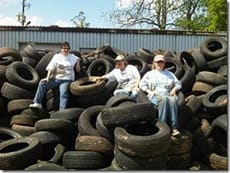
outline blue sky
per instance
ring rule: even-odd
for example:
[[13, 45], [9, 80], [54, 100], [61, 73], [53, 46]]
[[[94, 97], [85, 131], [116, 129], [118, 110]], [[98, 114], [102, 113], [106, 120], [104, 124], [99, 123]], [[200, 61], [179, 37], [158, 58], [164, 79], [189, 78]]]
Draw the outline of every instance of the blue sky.
[[[42, 26], [56, 25], [69, 27], [74, 26], [70, 19], [77, 15], [82, 10], [85, 14], [86, 18], [86, 22], [90, 22], [90, 27], [104, 28], [115, 27], [108, 21], [104, 18], [102, 16], [103, 13], [108, 12], [113, 10], [117, 7], [117, 3], [119, 0], [26, 0], [26, 2], [31, 4], [31, 7], [29, 9], [25, 8], [25, 14], [27, 17], [27, 21], [29, 20], [31, 21], [31, 25]], [[0, 8], [1, 6], [0, 15], [0, 25], [21, 25], [17, 20], [16, 15], [21, 12], [22, 4], [21, 6], [22, 0], [0, 0]], [[120, 1], [126, 3], [131, 0], [122, 0]]]

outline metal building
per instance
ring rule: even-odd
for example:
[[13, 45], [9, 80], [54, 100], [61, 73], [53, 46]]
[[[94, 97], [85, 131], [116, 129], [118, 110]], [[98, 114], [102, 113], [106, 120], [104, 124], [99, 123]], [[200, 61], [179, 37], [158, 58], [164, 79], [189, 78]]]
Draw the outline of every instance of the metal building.
[[35, 43], [37, 49], [46, 49], [51, 50], [58, 49], [61, 42], [67, 41], [71, 44], [72, 50], [76, 50], [82, 52], [93, 50], [102, 45], [109, 44], [110, 46], [126, 52], [131, 53], [137, 52], [139, 48], [144, 48], [150, 50], [163, 49], [167, 49], [173, 51], [179, 52], [187, 50], [193, 48], [199, 47], [201, 42], [208, 37], [221, 37], [227, 40], [227, 32], [220, 33], [210, 32], [198, 32], [159, 30], [128, 29], [109, 29], [87, 28], [63, 28], [55, 26], [43, 27], [35, 27], [9, 26], [0, 26], [0, 47], [11, 47], [19, 50], [25, 47], [29, 43]]

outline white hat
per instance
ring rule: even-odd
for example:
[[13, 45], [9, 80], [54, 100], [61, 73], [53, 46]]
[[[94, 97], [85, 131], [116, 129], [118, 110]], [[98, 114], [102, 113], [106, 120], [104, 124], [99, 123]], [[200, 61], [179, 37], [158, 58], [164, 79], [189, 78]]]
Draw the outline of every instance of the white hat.
[[125, 57], [122, 55], [118, 55], [115, 59], [115, 61], [120, 61], [125, 60]]
[[156, 55], [154, 58], [154, 62], [163, 61], [165, 62], [165, 59], [163, 55]]

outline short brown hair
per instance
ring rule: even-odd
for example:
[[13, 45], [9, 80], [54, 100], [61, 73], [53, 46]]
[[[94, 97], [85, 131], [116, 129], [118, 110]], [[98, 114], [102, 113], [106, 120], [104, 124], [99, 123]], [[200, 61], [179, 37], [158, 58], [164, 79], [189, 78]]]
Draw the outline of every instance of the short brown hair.
[[62, 43], [61, 44], [61, 48], [66, 47], [68, 47], [70, 49], [71, 48], [69, 43], [66, 41]]

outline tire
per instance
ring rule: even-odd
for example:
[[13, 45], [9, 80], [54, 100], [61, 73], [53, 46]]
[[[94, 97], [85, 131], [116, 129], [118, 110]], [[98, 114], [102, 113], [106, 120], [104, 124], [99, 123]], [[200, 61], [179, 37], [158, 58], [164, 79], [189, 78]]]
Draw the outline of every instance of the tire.
[[210, 90], [214, 88], [214, 86], [205, 82], [197, 81], [195, 81], [192, 88], [192, 91], [195, 95], [200, 94], [198, 95], [205, 94], [210, 91]]
[[96, 128], [100, 135], [100, 136], [104, 137], [110, 141], [112, 143], [114, 143], [114, 128], [107, 128], [102, 121], [101, 114], [100, 112], [97, 117], [96, 124]]
[[127, 57], [127, 61], [129, 65], [130, 64], [136, 66], [141, 76], [143, 76], [146, 72], [150, 70], [148, 66], [148, 63], [143, 59], [139, 57], [130, 55], [130, 56]]
[[186, 93], [186, 92], [190, 92], [192, 88], [193, 84], [195, 80], [195, 75], [191, 68], [187, 65], [183, 65], [184, 71], [185, 71], [183, 76], [181, 77], [180, 81], [182, 84], [182, 88], [181, 90]]
[[22, 136], [22, 135], [15, 131], [9, 128], [5, 127], [0, 127], [0, 143], [5, 141], [8, 140], [17, 138], [21, 138]]
[[110, 98], [106, 103], [105, 106], [108, 107], [115, 107], [122, 103], [123, 102], [128, 101], [132, 101], [132, 100], [128, 95], [118, 94], [120, 95], [115, 95]]
[[175, 76], [180, 80], [184, 73], [184, 69], [180, 60], [176, 58], [168, 58], [166, 59], [165, 68], [173, 73], [174, 73]]
[[139, 57], [144, 59], [148, 64], [152, 64], [154, 55], [150, 50], [143, 48], [139, 48], [137, 54]]
[[13, 115], [10, 122], [11, 127], [13, 124], [23, 125], [30, 126], [34, 126], [34, 125], [37, 121], [41, 119], [40, 117], [35, 116], [31, 116], [19, 114], [15, 114], [17, 115]]
[[65, 108], [67, 109], [60, 110], [55, 112], [51, 114], [50, 118], [53, 119], [65, 119], [70, 120], [75, 123], [76, 122], [78, 122], [78, 120], [81, 114], [84, 110], [83, 108]]
[[103, 168], [107, 166], [108, 166], [103, 155], [98, 152], [92, 151], [81, 151], [77, 150], [79, 151], [66, 151], [63, 156], [63, 166], [68, 169], [72, 169], [70, 168], [76, 169], [80, 169], [93, 170]]
[[26, 89], [34, 89], [36, 88], [38, 84], [40, 79], [38, 74], [36, 70], [32, 67], [28, 65], [21, 62], [12, 62], [7, 68], [6, 73], [6, 77], [9, 82], [13, 84], [23, 88]]
[[39, 61], [41, 57], [41, 56], [37, 51], [36, 49], [35, 51], [35, 47], [33, 45], [29, 44], [23, 49], [24, 51], [28, 56], [29, 57], [32, 59], [37, 60], [35, 61]]
[[5, 141], [1, 143], [0, 154], [0, 169], [3, 170], [20, 170], [24, 169], [30, 165], [36, 163], [39, 156], [40, 150], [41, 152], [41, 146], [39, 142], [36, 138], [28, 137], [21, 137], [23, 138], [18, 138]]
[[138, 103], [140, 104], [136, 104], [125, 107], [127, 108], [121, 107], [103, 108], [105, 109], [101, 110], [101, 117], [103, 122], [106, 127], [112, 127], [121, 126], [125, 125], [129, 123], [135, 123], [143, 121], [154, 120], [156, 117], [156, 111], [152, 105], [151, 103]]
[[1, 92], [2, 96], [3, 96], [8, 99], [10, 100], [23, 99], [33, 99], [34, 93], [30, 91], [19, 87], [15, 85], [11, 84], [7, 82], [4, 82], [2, 87], [1, 88]]
[[70, 92], [75, 95], [79, 96], [83, 96], [88, 95], [97, 94], [105, 90], [105, 86], [106, 84], [104, 80], [99, 81], [95, 81], [95, 77], [93, 76], [89, 76], [91, 77], [85, 77], [77, 80], [71, 83], [70, 88]]
[[202, 103], [201, 100], [199, 100], [195, 95], [191, 95], [186, 98], [186, 101], [187, 99], [186, 104], [191, 110], [194, 114], [199, 111], [202, 107]]
[[67, 169], [60, 165], [54, 163], [46, 162], [48, 161], [44, 161], [31, 165], [23, 170], [27, 171], [68, 171]]
[[188, 153], [184, 153], [179, 155], [172, 155], [168, 157], [167, 168], [169, 170], [188, 170], [188, 169], [191, 164], [191, 152], [186, 152]]
[[208, 61], [211, 60], [212, 60], [219, 57], [227, 55], [227, 41], [222, 38], [214, 37], [210, 37], [212, 38], [207, 38], [201, 43], [200, 48], [201, 53], [203, 54]]
[[181, 129], [182, 134], [180, 136], [176, 137], [171, 136], [171, 144], [169, 148], [168, 153], [169, 156], [174, 155], [178, 155], [183, 154], [189, 152], [191, 152], [192, 146], [192, 134], [188, 131], [183, 129], [182, 131]]
[[35, 132], [30, 135], [30, 137], [34, 137], [38, 139], [42, 145], [53, 144], [51, 145], [56, 144], [57, 144], [61, 142], [61, 138], [59, 136], [52, 132], [46, 131], [37, 131], [39, 132]]
[[168, 153], [166, 152], [154, 157], [145, 158], [128, 156], [128, 155], [124, 153], [115, 147], [115, 152], [114, 150], [115, 155], [114, 157], [116, 161], [119, 166], [120, 167], [125, 170], [166, 170], [167, 164]]
[[228, 65], [221, 65], [218, 69], [217, 74], [219, 74], [225, 77], [227, 77], [228, 73]]
[[[105, 105], [109, 98], [113, 96], [113, 93], [117, 85], [117, 81], [115, 80], [110, 80], [106, 82], [105, 90], [99, 93], [91, 95], [85, 96], [78, 96], [74, 98], [72, 97], [75, 100], [71, 100], [70, 103], [74, 102], [75, 104], [75, 108], [77, 106], [83, 107], [81, 108], [86, 108], [97, 105]], [[74, 105], [72, 105], [73, 106], [74, 108]]]
[[148, 100], [147, 95], [144, 91], [140, 89], [137, 94], [136, 102], [139, 103], [152, 103]]
[[[170, 146], [170, 130], [167, 124], [160, 121], [157, 121], [155, 125], [156, 126], [148, 124], [151, 126], [146, 129], [145, 124], [141, 127], [140, 125], [134, 127], [138, 127], [143, 129], [135, 129], [138, 130], [138, 133], [129, 132], [128, 133], [126, 129], [120, 127], [116, 127], [114, 132], [115, 140], [115, 144], [117, 145], [118, 149], [122, 151], [124, 153], [130, 156], [142, 157], [143, 158], [150, 157], [154, 157], [168, 151], [168, 150]], [[144, 131], [148, 131], [147, 135]]]
[[104, 59], [97, 59], [93, 61], [88, 67], [87, 72], [88, 76], [102, 76], [110, 72], [113, 68], [113, 66], [108, 60]]
[[[202, 101], [203, 106], [207, 109], [208, 112], [212, 112], [213, 113], [215, 112], [219, 114], [224, 113], [227, 111], [227, 85], [220, 85], [210, 90], [205, 96]], [[220, 98], [219, 100], [217, 99]], [[222, 97], [223, 96], [225, 97]]]
[[[19, 61], [23, 60], [22, 59], [22, 58], [19, 52], [15, 49], [13, 48], [4, 47], [0, 48], [0, 58], [1, 60], [3, 56], [4, 57], [10, 56], [14, 58], [14, 60]], [[11, 62], [13, 62], [12, 60]]]
[[227, 56], [223, 56], [223, 57], [218, 58], [207, 62], [209, 71], [214, 71], [214, 72], [218, 70], [219, 67], [223, 65], [227, 65], [228, 63], [228, 57]]
[[222, 114], [224, 115], [221, 115], [216, 118], [212, 121], [211, 126], [207, 132], [208, 133], [205, 133], [206, 138], [208, 138], [212, 133], [215, 129], [216, 127], [220, 127], [218, 128], [225, 130], [223, 131], [227, 131], [228, 129], [228, 122], [227, 118], [228, 120], [227, 114]]
[[199, 72], [196, 76], [196, 81], [199, 81], [208, 83], [214, 86], [222, 85], [223, 84], [227, 84], [227, 78], [226, 78], [223, 76], [217, 73], [209, 71], [201, 71], [203, 72]]
[[228, 158], [224, 156], [219, 155], [215, 153], [211, 153], [209, 157], [210, 164], [211, 168], [215, 169], [216, 170], [227, 170], [228, 168]]
[[102, 105], [94, 105], [96, 106], [92, 106], [84, 110], [81, 114], [78, 121], [78, 128], [80, 135], [98, 136], [100, 136], [100, 134], [95, 127], [96, 127], [96, 121], [98, 114], [106, 107]]
[[33, 104], [33, 100], [31, 99], [15, 99], [17, 100], [12, 100], [8, 102], [7, 107], [8, 112], [11, 113], [18, 113], [24, 110], [25, 109], [27, 109], [32, 102]]
[[75, 145], [75, 150], [91, 151], [95, 151], [106, 154], [112, 154], [113, 152], [113, 146], [106, 138], [99, 136], [79, 136], [76, 138]]
[[34, 126], [36, 131], [44, 131], [42, 130], [47, 131], [45, 130], [49, 131], [70, 132], [74, 132], [74, 125], [70, 120], [60, 119], [42, 119], [38, 121], [37, 121]]
[[21, 125], [17, 124], [13, 124], [11, 127], [11, 129], [17, 132], [23, 136], [24, 137], [28, 136], [35, 132], [35, 128], [33, 126]]
[[208, 69], [207, 61], [203, 55], [200, 50], [200, 48], [195, 48], [191, 49], [187, 51], [182, 52], [180, 56], [180, 57], [185, 59], [188, 64], [193, 70], [193, 71], [196, 75], [199, 71], [209, 70]]

